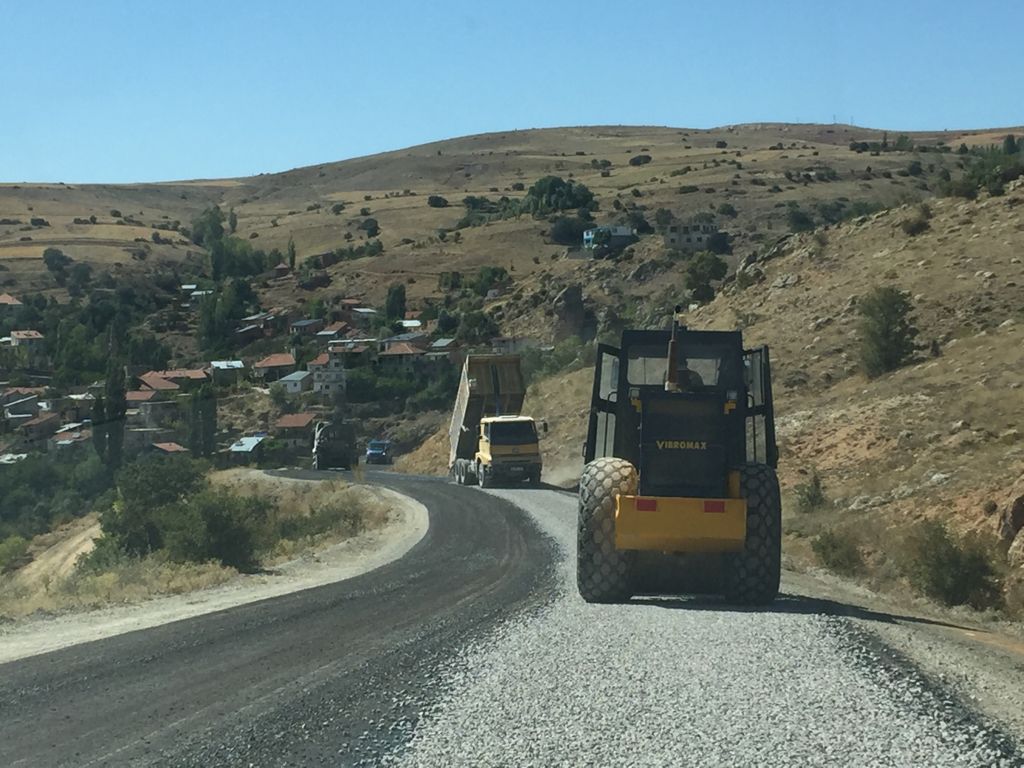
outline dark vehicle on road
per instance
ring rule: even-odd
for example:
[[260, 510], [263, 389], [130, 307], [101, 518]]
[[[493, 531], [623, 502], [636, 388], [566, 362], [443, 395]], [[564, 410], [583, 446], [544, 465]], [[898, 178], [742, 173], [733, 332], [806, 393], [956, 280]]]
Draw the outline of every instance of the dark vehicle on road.
[[317, 423], [315, 428], [312, 466], [313, 470], [343, 469], [348, 470], [358, 463], [358, 455], [356, 446], [354, 426], [347, 421], [335, 422], [324, 421]]
[[392, 446], [390, 441], [382, 440], [372, 440], [368, 443], [365, 455], [365, 464], [385, 464], [389, 465], [393, 463], [393, 459]]

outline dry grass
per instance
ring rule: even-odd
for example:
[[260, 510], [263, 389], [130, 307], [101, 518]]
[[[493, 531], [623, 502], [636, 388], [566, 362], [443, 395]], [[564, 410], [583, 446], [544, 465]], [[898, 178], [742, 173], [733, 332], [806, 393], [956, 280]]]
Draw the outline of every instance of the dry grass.
[[[161, 553], [140, 559], [124, 558], [102, 571], [76, 565], [77, 556], [91, 550], [91, 535], [100, 535], [94, 516], [38, 537], [32, 544], [35, 560], [23, 568], [0, 577], [0, 619], [14, 619], [40, 612], [51, 613], [100, 607], [106, 605], [139, 602], [159, 596], [187, 593], [216, 586], [239, 576], [237, 570], [214, 563], [174, 563]], [[264, 566], [272, 566], [386, 525], [390, 519], [390, 507], [366, 489], [339, 481], [311, 482], [270, 476], [253, 469], [240, 468], [211, 473], [209, 479], [212, 485], [242, 495], [255, 495], [269, 500], [275, 508], [276, 530], [293, 534], [279, 539], [261, 559]]]
[[314, 482], [271, 476], [257, 470], [238, 468], [211, 473], [210, 483], [238, 494], [256, 495], [269, 501], [276, 510], [276, 525], [282, 536], [271, 550], [262, 557], [263, 564], [269, 566], [291, 559], [304, 551], [330, 545], [367, 531], [383, 527], [389, 522], [390, 508], [365, 488], [336, 480]]
[[[461, 243], [429, 241], [439, 228], [451, 229], [462, 213], [460, 202], [465, 195], [518, 196], [512, 184], [527, 184], [549, 173], [570, 177], [591, 187], [601, 199], [601, 217], [613, 215], [612, 202], [617, 196], [630, 201], [635, 188], [649, 213], [663, 206], [683, 217], [730, 201], [739, 214], [727, 224], [742, 252], [758, 246], [751, 236], [755, 229], [769, 240], [784, 230], [784, 204], [845, 199], [891, 203], [922, 194], [908, 180], [878, 176], [906, 166], [906, 152], [870, 157], [849, 151], [848, 141], [880, 139], [880, 132], [846, 126], [759, 124], [707, 130], [613, 126], [514, 131], [466, 137], [387, 153], [247, 179], [130, 185], [0, 184], [0, 218], [44, 217], [51, 226], [24, 232], [16, 225], [0, 225], [0, 258], [11, 265], [15, 291], [55, 290], [40, 261], [42, 250], [51, 244], [97, 266], [144, 270], [154, 262], [181, 262], [194, 245], [152, 245], [150, 225], [176, 220], [186, 223], [213, 202], [237, 210], [239, 236], [264, 249], [285, 249], [289, 238], [294, 238], [300, 258], [344, 245], [347, 232], [359, 243], [359, 210], [366, 206], [380, 223], [385, 253], [380, 257], [331, 267], [336, 283], [323, 294], [360, 293], [380, 302], [390, 280], [409, 281], [409, 297], [414, 302], [433, 292], [440, 269], [472, 271], [487, 263], [513, 269], [516, 277], [571, 274], [575, 265], [550, 260], [564, 248], [545, 242], [541, 234], [549, 224], [525, 218], [464, 230]], [[835, 169], [838, 177], [832, 182], [792, 183], [784, 176], [823, 166]], [[981, 142], [969, 132], [913, 134], [917, 141]], [[267, 296], [267, 302], [295, 303], [296, 287], [287, 281]], [[145, 239], [152, 253], [146, 263], [132, 262], [128, 252]], [[426, 198], [434, 192], [448, 197], [450, 208], [428, 208]], [[642, 151], [653, 158], [647, 166], [629, 166], [628, 158]], [[112, 209], [141, 222], [142, 226], [116, 223]], [[603, 178], [592, 161], [610, 160], [611, 174]], [[702, 192], [685, 196], [676, 192], [681, 183], [697, 186]], [[334, 202], [347, 203], [340, 216], [329, 212]], [[875, 178], [867, 182], [859, 177], [870, 164]], [[95, 214], [96, 225], [72, 223]], [[941, 165], [945, 156], [928, 156]], [[723, 139], [728, 149], [714, 146]]]
[[66, 578], [53, 580], [45, 579], [38, 583], [24, 582], [16, 578], [16, 574], [0, 577], [0, 619], [14, 619], [37, 613], [54, 613], [95, 608], [115, 604], [135, 603], [163, 595], [181, 594], [208, 588], [225, 582], [237, 576], [236, 570], [213, 563], [193, 564], [170, 563], [160, 556], [155, 555], [138, 560], [126, 560], [114, 568], [102, 573], [94, 573], [75, 570]]

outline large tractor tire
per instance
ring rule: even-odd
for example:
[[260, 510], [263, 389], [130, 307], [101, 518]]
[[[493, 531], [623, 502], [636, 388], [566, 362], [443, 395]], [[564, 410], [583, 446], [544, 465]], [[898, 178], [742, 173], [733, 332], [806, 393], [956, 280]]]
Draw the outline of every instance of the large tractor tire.
[[586, 602], [605, 603], [626, 601], [632, 596], [635, 552], [621, 551], [615, 548], [615, 520], [616, 497], [621, 494], [636, 495], [638, 484], [637, 471], [631, 463], [619, 458], [606, 457], [594, 460], [585, 467], [580, 482], [577, 546], [577, 583], [580, 594]]
[[747, 530], [744, 550], [730, 557], [726, 567], [726, 598], [731, 602], [746, 605], [767, 605], [778, 596], [781, 571], [781, 500], [777, 476], [772, 468], [762, 464], [749, 464], [741, 468], [741, 494], [747, 501]]

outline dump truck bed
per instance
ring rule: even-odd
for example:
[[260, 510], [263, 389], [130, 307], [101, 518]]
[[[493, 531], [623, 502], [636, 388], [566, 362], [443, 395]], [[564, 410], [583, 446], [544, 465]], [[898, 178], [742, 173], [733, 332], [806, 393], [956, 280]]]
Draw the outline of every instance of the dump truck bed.
[[525, 385], [520, 366], [520, 355], [469, 355], [465, 361], [459, 385], [449, 431], [450, 441], [449, 467], [458, 459], [473, 459], [478, 442], [478, 428], [481, 418], [489, 416], [520, 414], [525, 396]]

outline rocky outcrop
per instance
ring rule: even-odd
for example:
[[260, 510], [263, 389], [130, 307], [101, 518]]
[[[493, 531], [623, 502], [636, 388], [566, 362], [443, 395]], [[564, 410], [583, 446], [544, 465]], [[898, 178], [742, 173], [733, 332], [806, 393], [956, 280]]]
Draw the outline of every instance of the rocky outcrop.
[[999, 522], [999, 534], [1005, 541], [1013, 541], [1015, 545], [1018, 539], [1021, 539], [1020, 533], [1024, 525], [1024, 474], [1011, 487], [1001, 511]]
[[552, 307], [555, 319], [553, 331], [555, 341], [563, 340], [571, 336], [581, 336], [583, 332], [587, 314], [583, 299], [583, 291], [580, 284], [571, 284], [558, 293], [552, 303]]

